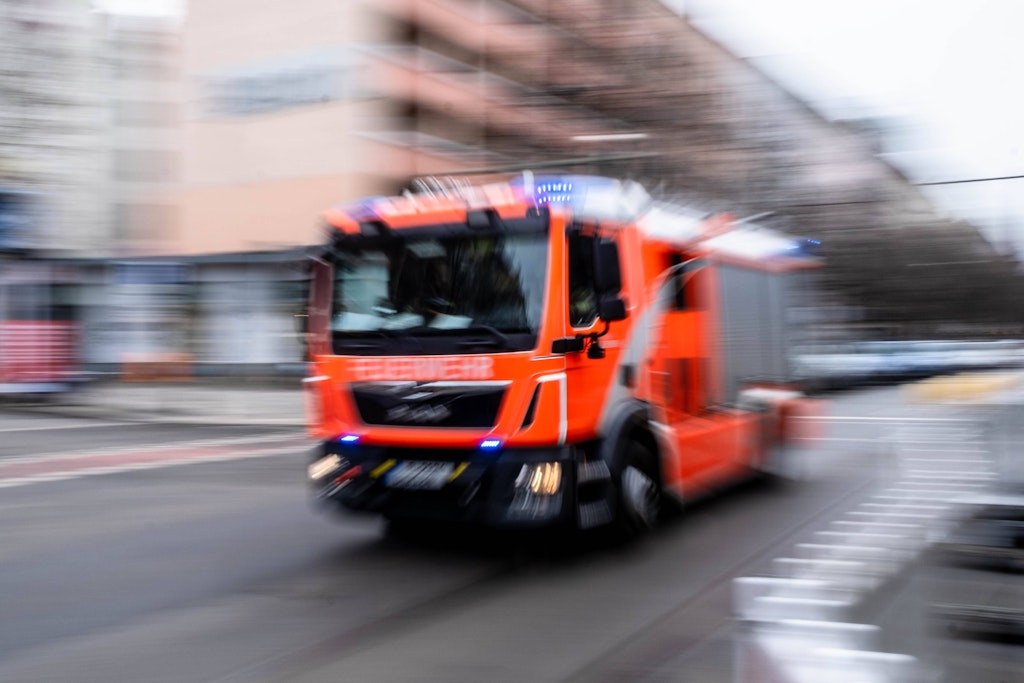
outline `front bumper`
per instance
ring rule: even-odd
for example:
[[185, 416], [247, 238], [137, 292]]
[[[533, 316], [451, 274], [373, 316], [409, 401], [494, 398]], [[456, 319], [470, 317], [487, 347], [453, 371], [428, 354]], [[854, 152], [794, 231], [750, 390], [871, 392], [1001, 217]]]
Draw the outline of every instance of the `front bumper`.
[[[577, 449], [570, 447], [486, 450], [474, 449], [420, 449], [381, 447], [328, 442], [314, 451], [310, 465], [310, 481], [316, 501], [350, 510], [379, 513], [389, 517], [460, 522], [496, 527], [529, 528], [575, 524], [575, 481]], [[407, 476], [409, 471], [418, 467], [430, 471], [419, 478]]]

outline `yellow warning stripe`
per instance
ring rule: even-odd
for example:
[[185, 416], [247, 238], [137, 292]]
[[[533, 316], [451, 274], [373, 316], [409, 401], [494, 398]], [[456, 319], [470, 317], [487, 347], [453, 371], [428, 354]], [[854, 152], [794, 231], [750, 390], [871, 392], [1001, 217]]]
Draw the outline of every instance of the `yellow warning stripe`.
[[906, 391], [910, 398], [917, 401], [967, 401], [983, 399], [997, 393], [1011, 389], [1021, 382], [1021, 375], [1010, 373], [962, 373], [956, 375], [931, 378], [907, 386]]
[[393, 459], [388, 459], [370, 472], [369, 476], [375, 479], [379, 477], [397, 464], [397, 460]]
[[448, 478], [448, 482], [452, 482], [462, 474], [468, 466], [469, 464], [468, 462], [464, 462], [459, 464], [453, 472]]

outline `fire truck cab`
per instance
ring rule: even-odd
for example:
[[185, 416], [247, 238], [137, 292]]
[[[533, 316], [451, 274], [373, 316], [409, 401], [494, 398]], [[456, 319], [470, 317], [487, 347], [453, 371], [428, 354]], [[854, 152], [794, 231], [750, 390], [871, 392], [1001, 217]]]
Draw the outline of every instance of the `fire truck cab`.
[[403, 519], [457, 520], [498, 527], [569, 526], [584, 529], [617, 523], [639, 530], [655, 524], [665, 495], [683, 499], [764, 470], [776, 470], [804, 398], [789, 376], [787, 302], [815, 261], [796, 239], [763, 229], [656, 201], [637, 183], [593, 176], [534, 176], [528, 173], [507, 182], [363, 201], [325, 212], [330, 237], [312, 266], [308, 328], [311, 373], [305, 382], [311, 432], [319, 441], [307, 470], [315, 498], [325, 504]]

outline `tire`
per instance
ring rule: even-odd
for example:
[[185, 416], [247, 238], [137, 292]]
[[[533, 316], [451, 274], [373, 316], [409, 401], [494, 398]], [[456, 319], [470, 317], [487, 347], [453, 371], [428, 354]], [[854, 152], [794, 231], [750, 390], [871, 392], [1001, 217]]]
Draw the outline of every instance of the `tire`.
[[619, 498], [618, 502], [619, 524], [630, 536], [637, 536], [649, 533], [657, 526], [662, 517], [664, 501], [654, 455], [643, 443], [633, 442], [628, 447], [619, 477]]

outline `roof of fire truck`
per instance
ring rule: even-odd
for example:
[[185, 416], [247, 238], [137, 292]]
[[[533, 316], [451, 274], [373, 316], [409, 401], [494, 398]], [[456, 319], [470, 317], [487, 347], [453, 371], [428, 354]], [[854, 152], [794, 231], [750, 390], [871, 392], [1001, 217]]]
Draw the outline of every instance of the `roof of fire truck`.
[[804, 259], [814, 256], [818, 241], [797, 238], [724, 215], [714, 216], [683, 205], [655, 200], [638, 182], [598, 176], [578, 175], [536, 175], [526, 172], [508, 181], [474, 185], [462, 179], [420, 179], [414, 183], [417, 192], [408, 191], [399, 197], [370, 197], [328, 210], [323, 216], [330, 225], [346, 233], [360, 233], [364, 223], [382, 223], [393, 229], [455, 220], [466, 221], [469, 213], [487, 210], [522, 215], [523, 209], [547, 207], [569, 211], [574, 219], [616, 223], [633, 223], [651, 239], [684, 246], [700, 242], [704, 252], [755, 260], [771, 258]]

